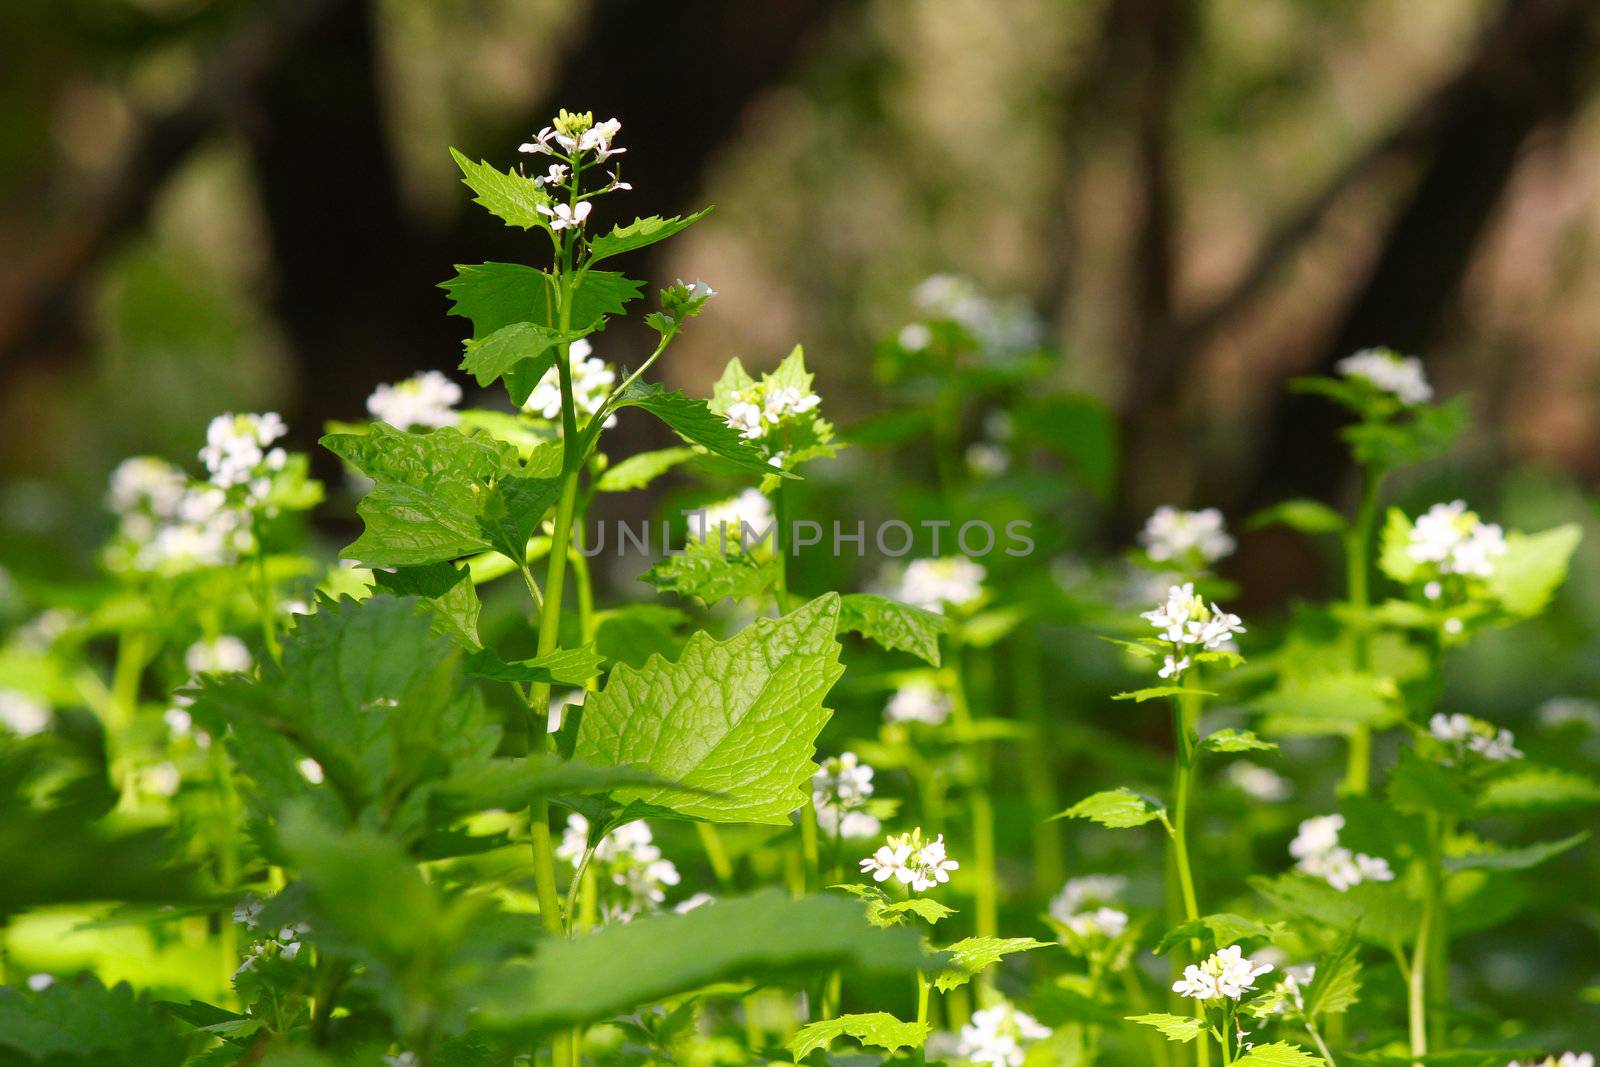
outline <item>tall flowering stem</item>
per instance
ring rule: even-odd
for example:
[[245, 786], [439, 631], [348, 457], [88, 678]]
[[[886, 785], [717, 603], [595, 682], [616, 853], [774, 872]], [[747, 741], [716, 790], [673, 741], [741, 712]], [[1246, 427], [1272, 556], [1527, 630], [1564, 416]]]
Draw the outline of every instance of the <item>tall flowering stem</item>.
[[[1380, 488], [1386, 471], [1375, 463], [1362, 466], [1361, 493], [1355, 516], [1345, 535], [1345, 544], [1347, 596], [1355, 619], [1354, 639], [1354, 667], [1359, 672], [1370, 670], [1370, 633], [1368, 616], [1370, 605], [1370, 556]], [[1363, 721], [1356, 724], [1350, 735], [1344, 790], [1353, 795], [1364, 795], [1369, 788], [1372, 738], [1371, 724]]]

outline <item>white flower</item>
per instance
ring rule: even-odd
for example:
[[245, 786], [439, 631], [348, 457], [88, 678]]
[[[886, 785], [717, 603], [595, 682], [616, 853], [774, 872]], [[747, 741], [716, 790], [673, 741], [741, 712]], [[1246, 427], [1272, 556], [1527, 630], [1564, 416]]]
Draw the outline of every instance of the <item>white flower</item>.
[[1480, 735], [1468, 740], [1469, 747], [1485, 759], [1498, 762], [1522, 758], [1523, 753], [1514, 746], [1514, 736], [1511, 731], [1501, 728], [1492, 737]]
[[1227, 998], [1237, 1000], [1254, 987], [1255, 979], [1273, 969], [1272, 964], [1258, 963], [1243, 957], [1241, 949], [1236, 945], [1219, 950], [1197, 966], [1192, 964], [1186, 967], [1182, 979], [1172, 985], [1172, 990], [1183, 996], [1205, 1001]]
[[1278, 802], [1286, 799], [1293, 793], [1293, 787], [1289, 780], [1267, 768], [1242, 759], [1229, 764], [1225, 774], [1229, 781], [1252, 799], [1264, 802]]
[[949, 872], [959, 869], [959, 863], [948, 858], [942, 834], [932, 840], [924, 840], [919, 827], [908, 834], [892, 835], [870, 856], [860, 860], [860, 869], [881, 883], [892, 876], [915, 892], [923, 892], [935, 886], [949, 881]]
[[948, 274], [936, 274], [928, 278], [913, 291], [912, 299], [923, 312], [934, 318], [950, 320], [963, 327], [981, 347], [985, 355], [1007, 358], [1037, 347], [1043, 335], [1043, 326], [1031, 309], [1021, 300], [997, 301], [982, 294], [972, 279]]
[[314, 759], [307, 757], [298, 761], [296, 765], [298, 771], [306, 781], [313, 785], [319, 785], [323, 783], [325, 776], [322, 766]]
[[163, 714], [163, 720], [174, 737], [180, 737], [187, 736], [192, 731], [193, 723], [191, 714], [182, 707], [173, 707], [166, 710]]
[[367, 400], [366, 406], [372, 416], [402, 430], [417, 426], [432, 428], [456, 425], [460, 417], [452, 408], [462, 400], [462, 388], [440, 372], [429, 370], [398, 383], [379, 385]]
[[813, 802], [820, 827], [827, 832], [845, 838], [873, 837], [881, 831], [880, 821], [863, 810], [873, 792], [873, 768], [861, 762], [853, 752], [844, 752], [839, 756], [826, 760], [812, 778]]
[[711, 894], [703, 892], [697, 892], [675, 905], [672, 910], [678, 914], [684, 914], [709, 904], [714, 903], [716, 898]]
[[1053, 899], [1050, 905], [1050, 915], [1060, 919], [1083, 910], [1086, 905], [1101, 905], [1116, 902], [1126, 889], [1127, 879], [1121, 876], [1094, 874], [1070, 879]]
[[693, 540], [716, 544], [720, 547], [742, 547], [749, 551], [764, 545], [770, 547], [774, 521], [774, 513], [770, 500], [758, 490], [751, 488], [743, 491], [737, 496], [697, 510], [688, 514], [688, 534]]
[[765, 433], [762, 408], [757, 404], [747, 401], [740, 401], [729, 405], [724, 416], [728, 426], [740, 432], [741, 436], [747, 439], [757, 439]]
[[1436, 504], [1414, 521], [1408, 540], [1407, 553], [1415, 562], [1435, 564], [1442, 575], [1454, 573], [1481, 578], [1492, 577], [1496, 561], [1508, 551], [1502, 529], [1497, 524], [1483, 524], [1476, 513], [1468, 510], [1463, 500]]
[[1297, 868], [1308, 875], [1321, 879], [1342, 893], [1364, 881], [1392, 881], [1394, 875], [1387, 860], [1362, 853], [1355, 853], [1339, 844], [1339, 836], [1345, 821], [1339, 814], [1311, 818], [1302, 822], [1297, 835], [1290, 845], [1290, 855], [1297, 859]]
[[1025, 1059], [1027, 1044], [1049, 1037], [1052, 1031], [1004, 1000], [990, 1007], [974, 1012], [968, 1024], [963, 1026], [959, 1034], [958, 1055], [976, 1063], [989, 1064], [995, 1067], [1021, 1067]]
[[980, 477], [992, 478], [1001, 476], [1008, 470], [1010, 463], [1010, 455], [1003, 446], [986, 441], [974, 443], [967, 448], [965, 458], [969, 471]]
[[884, 713], [888, 722], [921, 722], [937, 726], [947, 719], [951, 710], [950, 700], [940, 687], [930, 681], [914, 680], [902, 685], [889, 700]]
[[185, 652], [184, 661], [189, 672], [194, 675], [248, 671], [253, 666], [253, 659], [247, 647], [240, 638], [230, 635], [221, 635], [211, 640], [193, 643]]
[[29, 737], [39, 734], [48, 727], [51, 715], [49, 706], [25, 693], [14, 690], [0, 690], [0, 726], [19, 737]]
[[595, 155], [595, 162], [601, 162], [613, 155], [623, 154], [627, 149], [612, 147], [612, 141], [620, 131], [621, 125], [619, 119], [613, 118], [595, 125], [581, 135], [577, 147], [579, 151], [592, 151]]
[[240, 414], [226, 413], [213, 418], [207, 427], [207, 445], [199, 451], [199, 457], [208, 470], [211, 483], [224, 489], [256, 481], [263, 473], [282, 470], [288, 457], [280, 447], [268, 450], [268, 446], [283, 436], [288, 431], [281, 417], [275, 413], [269, 412], [261, 414]]
[[1284, 974], [1283, 989], [1297, 1009], [1304, 1011], [1304, 993], [1314, 980], [1316, 972], [1315, 964], [1303, 964], [1286, 968]]
[[[1557, 1057], [1551, 1056], [1539, 1061], [1530, 1061], [1525, 1067], [1595, 1067], [1595, 1057], [1589, 1052], [1579, 1053], [1568, 1051]], [[1507, 1067], [1524, 1067], [1519, 1061], [1513, 1060], [1508, 1063]]]
[[[570, 343], [568, 356], [574, 405], [578, 416], [593, 416], [600, 410], [616, 381], [615, 372], [601, 359], [591, 358], [592, 346], [585, 338]], [[523, 405], [525, 410], [552, 421], [559, 421], [562, 416], [562, 400], [558, 367], [551, 367], [540, 379]], [[615, 416], [610, 416], [604, 424], [608, 428], [615, 424]]]
[[1126, 930], [1129, 919], [1125, 912], [1109, 907], [1101, 907], [1092, 911], [1070, 915], [1063, 919], [1063, 924], [1075, 934], [1082, 938], [1102, 937], [1109, 940], [1118, 937]]
[[963, 556], [946, 557], [915, 560], [906, 565], [897, 582], [889, 584], [889, 595], [898, 600], [942, 614], [947, 606], [964, 607], [973, 603], [982, 595], [986, 569]]
[[1511, 731], [1502, 728], [1498, 729], [1490, 723], [1459, 713], [1449, 714], [1437, 713], [1430, 719], [1429, 732], [1437, 740], [1453, 749], [1457, 758], [1470, 751], [1489, 761], [1500, 762], [1521, 758], [1523, 753], [1514, 746], [1515, 738]]
[[932, 332], [926, 324], [919, 322], [914, 322], [906, 325], [899, 331], [897, 339], [900, 346], [908, 351], [914, 352], [926, 349], [932, 342]]
[[1211, 651], [1231, 647], [1233, 635], [1246, 632], [1238, 616], [1226, 612], [1214, 604], [1208, 605], [1204, 599], [1194, 594], [1193, 583], [1169, 586], [1164, 603], [1140, 615], [1160, 632], [1160, 638], [1174, 645], [1174, 653], [1165, 656], [1158, 676], [1164, 678], [1176, 678], [1191, 666], [1191, 660], [1184, 650], [1192, 645]]
[[1187, 656], [1180, 658], [1170, 655], [1165, 655], [1163, 665], [1158, 672], [1158, 676], [1162, 678], [1174, 678], [1180, 675], [1191, 666], [1191, 660]]
[[[665, 889], [681, 882], [679, 872], [671, 861], [663, 858], [659, 848], [655, 845], [648, 824], [635, 820], [613, 830], [595, 848], [590, 863], [598, 876], [613, 887], [614, 898], [605, 902], [603, 910], [608, 921], [626, 922], [644, 912], [654, 910], [665, 901]], [[589, 823], [582, 815], [569, 815], [556, 855], [577, 869], [588, 847]]]
[[42, 972], [29, 975], [26, 983], [29, 989], [34, 992], [42, 992], [55, 984], [54, 976]]
[[545, 175], [533, 179], [537, 185], [560, 185], [565, 182], [569, 169], [565, 164], [555, 163], [550, 165]]
[[1186, 511], [1162, 505], [1149, 517], [1138, 538], [1152, 560], [1159, 562], [1180, 561], [1197, 557], [1200, 562], [1210, 564], [1233, 553], [1237, 542], [1226, 532], [1224, 516], [1215, 507], [1196, 511]]
[[1433, 397], [1433, 389], [1427, 381], [1421, 361], [1414, 357], [1403, 357], [1387, 349], [1370, 348], [1361, 350], [1338, 361], [1336, 368], [1344, 377], [1364, 380], [1380, 390], [1390, 393], [1406, 405], [1427, 404]]
[[537, 205], [536, 210], [550, 219], [550, 229], [556, 231], [583, 225], [592, 210], [592, 203], [588, 201], [580, 201], [575, 207], [566, 203], [550, 205], [543, 204]]
[[179, 770], [173, 763], [164, 761], [149, 768], [143, 776], [145, 785], [155, 794], [166, 797], [175, 796], [181, 783], [181, 776]]
[[164, 460], [147, 456], [128, 458], [120, 463], [111, 476], [107, 502], [112, 511], [125, 518], [135, 511], [147, 511], [158, 517], [170, 517], [175, 513], [188, 483], [186, 475], [178, 468]]

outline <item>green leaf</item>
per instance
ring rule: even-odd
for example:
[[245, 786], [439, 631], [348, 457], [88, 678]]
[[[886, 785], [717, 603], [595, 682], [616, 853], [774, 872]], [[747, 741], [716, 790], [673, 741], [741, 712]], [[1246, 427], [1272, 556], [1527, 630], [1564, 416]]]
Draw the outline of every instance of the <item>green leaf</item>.
[[1385, 575], [1400, 585], [1409, 585], [1414, 581], [1421, 565], [1408, 552], [1413, 523], [1399, 508], [1390, 507], [1380, 537], [1378, 567]]
[[603, 658], [591, 647], [557, 651], [534, 658], [506, 662], [490, 649], [481, 649], [466, 660], [464, 666], [467, 673], [474, 676], [504, 682], [533, 682], [571, 686], [580, 686], [601, 673]]
[[525, 808], [537, 798], [568, 798], [609, 793], [624, 787], [677, 785], [637, 766], [595, 767], [578, 760], [563, 760], [552, 754], [535, 754], [525, 758], [496, 759], [472, 766], [441, 784], [439, 791], [452, 813], [467, 813], [492, 809], [513, 810]]
[[1328, 1015], [1342, 1014], [1357, 1002], [1361, 987], [1361, 966], [1357, 953], [1357, 940], [1353, 931], [1346, 935], [1335, 949], [1318, 960], [1314, 978], [1305, 994], [1305, 1012], [1314, 1021]]
[[1216, 913], [1183, 923], [1164, 934], [1154, 951], [1158, 956], [1179, 945], [1209, 939], [1215, 948], [1221, 948], [1243, 940], [1259, 938], [1270, 940], [1283, 932], [1283, 923], [1264, 923], [1232, 913]]
[[659, 216], [640, 218], [625, 226], [615, 226], [610, 233], [592, 238], [590, 242], [590, 264], [609, 257], [645, 247], [670, 237], [686, 229], [712, 212], [713, 207], [709, 206], [687, 217], [663, 218]]
[[468, 569], [445, 561], [418, 566], [372, 571], [376, 588], [395, 596], [416, 596], [423, 599], [436, 612], [435, 631], [450, 637], [469, 649], [477, 649], [481, 643], [477, 628], [481, 605]]
[[692, 542], [681, 552], [666, 556], [639, 578], [661, 591], [699, 599], [709, 606], [724, 599], [745, 600], [761, 596], [773, 588], [778, 578], [779, 561], [772, 555], [756, 556], [732, 550], [724, 553], [714, 541]]
[[1279, 746], [1275, 743], [1263, 740], [1251, 731], [1226, 728], [1208, 735], [1201, 743], [1202, 748], [1209, 751], [1228, 753], [1251, 751], [1277, 750]]
[[907, 916], [913, 916], [933, 925], [956, 913], [956, 909], [947, 906], [929, 897], [912, 896], [903, 900], [893, 901], [880, 889], [874, 886], [845, 883], [830, 887], [848, 892], [867, 902], [867, 920], [871, 925], [885, 928], [904, 924]]
[[684, 641], [679, 631], [690, 621], [687, 613], [677, 608], [655, 603], [638, 603], [595, 613], [595, 649], [610, 661], [641, 667], [653, 653], [672, 660], [680, 654]]
[[1280, 736], [1348, 734], [1361, 724], [1381, 727], [1398, 721], [1401, 716], [1398, 690], [1392, 680], [1358, 672], [1334, 671], [1302, 679], [1286, 679], [1279, 687], [1256, 700], [1253, 707], [1265, 717], [1261, 728], [1264, 733]]
[[1477, 811], [1481, 814], [1508, 814], [1578, 809], [1600, 804], [1600, 784], [1588, 777], [1573, 772], [1555, 768], [1529, 766], [1518, 768], [1489, 782], [1479, 797]]
[[[459, 368], [472, 374], [480, 386], [488, 386], [524, 361], [532, 361], [527, 375], [535, 385], [546, 371], [555, 365], [559, 345], [583, 337], [581, 332], [564, 332], [530, 322], [516, 322], [502, 327], [482, 339], [468, 339]], [[520, 399], [513, 394], [512, 400], [520, 405], [528, 399], [525, 392]]]
[[534, 180], [512, 171], [503, 173], [485, 161], [475, 163], [452, 147], [450, 153], [463, 174], [463, 182], [477, 194], [473, 200], [510, 225], [526, 229], [546, 226], [545, 217], [536, 210], [541, 205], [549, 205], [551, 198]]
[[376, 485], [357, 508], [367, 527], [360, 538], [342, 551], [347, 556], [373, 567], [413, 566], [450, 560], [492, 548], [520, 561], [528, 535], [559, 494], [558, 479], [520, 477], [521, 466], [514, 447], [481, 434], [468, 437], [451, 427], [413, 434], [375, 422], [367, 434], [327, 434], [321, 444], [374, 480]]
[[1409, 418], [1401, 421], [1379, 421], [1363, 422], [1346, 428], [1341, 434], [1351, 445], [1354, 456], [1362, 465], [1390, 469], [1427, 460], [1448, 451], [1464, 431], [1469, 421], [1465, 398], [1458, 396], [1444, 403], [1414, 407]]
[[695, 457], [697, 453], [693, 449], [685, 447], [675, 447], [638, 453], [625, 459], [604, 471], [595, 484], [596, 490], [602, 492], [624, 492], [643, 488], [675, 467]]
[[125, 981], [107, 989], [98, 978], [86, 973], [74, 979], [60, 981], [39, 992], [27, 991], [18, 986], [0, 986], [0, 1061], [9, 1064], [46, 1064], [63, 1067], [163, 1067], [184, 1062], [187, 1044], [174, 1019], [151, 1004], [146, 994], [137, 994]]
[[1571, 557], [1582, 537], [1582, 528], [1574, 523], [1530, 535], [1515, 531], [1506, 534], [1506, 553], [1495, 561], [1493, 573], [1488, 580], [1489, 590], [1505, 612], [1519, 618], [1533, 617], [1544, 609], [1566, 577]]
[[747, 471], [764, 474], [780, 473], [723, 418], [712, 411], [705, 401], [691, 398], [680, 392], [667, 392], [655, 383], [636, 382], [620, 398], [617, 407], [638, 407], [654, 415], [685, 440], [697, 445]]
[[769, 890], [744, 898], [724, 899], [683, 914], [653, 915], [572, 938], [542, 940], [532, 962], [512, 966], [480, 1009], [484, 1022], [494, 1028], [544, 1029], [605, 1019], [714, 982], [824, 973], [840, 967], [899, 973], [940, 966], [923, 953], [919, 935], [909, 930], [879, 930], [867, 926], [857, 903], [830, 894], [793, 900], [785, 893]]
[[1403, 751], [1388, 784], [1387, 795], [1390, 802], [1399, 811], [1417, 813], [1435, 812], [1460, 817], [1469, 816], [1475, 810], [1472, 782], [1460, 770], [1430, 761], [1408, 748]]
[[654, 656], [639, 670], [621, 664], [612, 671], [604, 689], [587, 697], [574, 755], [595, 765], [637, 764], [666, 778], [720, 794], [713, 798], [667, 789], [620, 791], [618, 799], [641, 801], [714, 822], [787, 823], [788, 815], [807, 800], [802, 789], [817, 768], [811, 759], [816, 736], [831, 713], [821, 702], [842, 673], [835, 631], [839, 612], [839, 596], [829, 593], [776, 620], [759, 620], [726, 642], [716, 642], [702, 631], [693, 635], [675, 664]]
[[[473, 339], [482, 339], [511, 324], [525, 322], [552, 328], [558, 323], [553, 308], [554, 280], [548, 273], [520, 264], [490, 262], [456, 266], [457, 276], [441, 284], [453, 302], [449, 313], [470, 319], [473, 325]], [[643, 283], [628, 279], [616, 272], [588, 271], [581, 287], [572, 294], [571, 329], [585, 333], [598, 329], [605, 317], [623, 313], [626, 304], [642, 295]]]
[[1004, 956], [1049, 946], [1045, 943], [1029, 937], [1004, 938], [994, 937], [970, 937], [949, 946], [951, 969], [944, 971], [935, 978], [935, 985], [942, 993], [964, 985], [977, 975], [1000, 961]]
[[1137, 690], [1118, 693], [1112, 696], [1112, 700], [1132, 700], [1138, 703], [1166, 697], [1178, 697], [1186, 694], [1198, 696], [1216, 696], [1217, 694], [1207, 691], [1175, 685], [1167, 685], [1144, 688]]
[[840, 631], [859, 633], [886, 649], [907, 652], [936, 667], [941, 663], [939, 636], [949, 628], [949, 620], [944, 616], [884, 596], [856, 593], [841, 597]]
[[1585, 831], [1558, 840], [1512, 849], [1499, 849], [1466, 855], [1446, 857], [1443, 862], [1446, 871], [1473, 870], [1492, 870], [1509, 871], [1530, 869], [1583, 844], [1591, 835]]
[[1208, 1034], [1207, 1024], [1201, 1019], [1164, 1013], [1152, 1013], [1135, 1016], [1128, 1016], [1126, 1020], [1157, 1029], [1171, 1041], [1184, 1043]]
[[866, 1046], [883, 1049], [892, 1054], [903, 1048], [919, 1047], [925, 1043], [930, 1028], [927, 1023], [903, 1022], [887, 1012], [844, 1015], [833, 1019], [811, 1023], [801, 1028], [786, 1046], [796, 1061], [802, 1060], [813, 1051], [827, 1048], [839, 1037], [849, 1037]]
[[1285, 1042], [1275, 1042], [1265, 1045], [1259, 1045], [1233, 1061], [1234, 1067], [1321, 1067], [1326, 1063], [1321, 1057], [1308, 1053], [1298, 1046]]
[[1109, 828], [1133, 828], [1164, 817], [1164, 808], [1127, 788], [1121, 788], [1095, 793], [1055, 816], [1053, 818], [1086, 818]]
[[1387, 948], [1408, 944], [1415, 934], [1420, 917], [1420, 905], [1408, 897], [1406, 887], [1400, 882], [1365, 882], [1343, 892], [1322, 881], [1299, 872], [1290, 872], [1275, 878], [1252, 878], [1251, 885], [1278, 908], [1344, 932], [1356, 930], [1362, 941]]
[[1301, 532], [1309, 534], [1342, 533], [1348, 525], [1343, 515], [1336, 510], [1318, 501], [1307, 499], [1294, 499], [1282, 502], [1257, 512], [1246, 522], [1245, 529], [1252, 530], [1271, 525], [1284, 525]]

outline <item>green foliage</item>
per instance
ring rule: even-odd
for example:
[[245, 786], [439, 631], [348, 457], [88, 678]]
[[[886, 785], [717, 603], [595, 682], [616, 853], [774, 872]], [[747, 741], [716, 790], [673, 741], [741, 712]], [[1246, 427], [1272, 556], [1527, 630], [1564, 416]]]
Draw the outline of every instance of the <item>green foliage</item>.
[[777, 620], [759, 620], [726, 642], [716, 642], [704, 633], [694, 634], [675, 663], [652, 657], [641, 670], [618, 665], [601, 691], [588, 697], [575, 751], [577, 757], [598, 765], [636, 764], [669, 779], [716, 793], [710, 797], [673, 789], [621, 790], [618, 797], [671, 809], [682, 815], [707, 820], [782, 823], [804, 800], [800, 789], [817, 767], [811, 759], [815, 737], [831, 713], [821, 703], [841, 672], [836, 634], [840, 598], [830, 593]]
[[1267, 751], [1276, 750], [1280, 747], [1275, 743], [1266, 741], [1258, 737], [1251, 731], [1226, 728], [1208, 735], [1200, 744], [1204, 750], [1226, 753], [1249, 751]]
[[1344, 516], [1332, 508], [1320, 502], [1306, 499], [1295, 499], [1278, 503], [1255, 513], [1246, 524], [1248, 528], [1259, 528], [1271, 525], [1283, 525], [1307, 534], [1344, 533], [1348, 525]]
[[1326, 1063], [1322, 1058], [1307, 1052], [1295, 1045], [1281, 1041], [1257, 1046], [1233, 1061], [1235, 1067], [1317, 1067]]
[[713, 208], [707, 207], [686, 217], [663, 218], [659, 215], [636, 219], [630, 224], [617, 226], [608, 234], [593, 238], [590, 244], [590, 263], [649, 246], [677, 234], [710, 214]]
[[546, 226], [545, 219], [536, 209], [550, 204], [551, 197], [531, 179], [513, 171], [502, 172], [485, 161], [474, 163], [453, 147], [450, 154], [463, 174], [463, 182], [476, 193], [474, 201], [511, 226], [526, 229]]
[[1270, 940], [1280, 935], [1285, 927], [1283, 923], [1265, 923], [1232, 913], [1220, 913], [1204, 916], [1182, 924], [1165, 933], [1153, 951], [1159, 956], [1175, 947], [1194, 941], [1208, 941], [1213, 948], [1219, 948], [1239, 942], [1254, 939]]
[[161, 1067], [182, 1062], [186, 1045], [174, 1020], [124, 982], [108, 988], [93, 976], [83, 975], [73, 980], [58, 982], [37, 993], [10, 986], [0, 987], [0, 1064], [47, 1064], [58, 1067]]
[[619, 398], [617, 407], [636, 407], [650, 412], [681, 437], [741, 469], [766, 475], [774, 473], [774, 468], [735, 431], [728, 426], [726, 420], [710, 410], [705, 401], [690, 398], [679, 392], [668, 392], [658, 385], [637, 383]]
[[1047, 947], [1048, 943], [1028, 937], [1003, 938], [995, 937], [974, 937], [964, 939], [948, 946], [950, 968], [935, 977], [935, 986], [939, 991], [945, 992], [966, 984], [972, 979], [997, 963], [1007, 955]]
[[907, 652], [936, 667], [940, 665], [941, 659], [939, 638], [949, 627], [949, 621], [945, 616], [875, 594], [858, 593], [841, 596], [840, 631], [859, 633], [888, 650]]
[[680, 915], [651, 916], [623, 925], [614, 925], [573, 939], [544, 941], [531, 961], [512, 965], [503, 976], [503, 983], [484, 1003], [485, 1022], [497, 1028], [542, 1029], [603, 1019], [679, 993], [732, 979], [777, 979], [821, 973], [837, 968], [906, 973], [938, 963], [924, 954], [916, 935], [909, 930], [881, 930], [868, 927], [857, 904], [832, 895], [794, 899], [774, 890], [743, 898], [719, 901]]
[[779, 561], [769, 554], [758, 556], [738, 551], [734, 531], [728, 530], [729, 551], [724, 552], [714, 536], [704, 541], [693, 541], [681, 552], [667, 555], [640, 578], [661, 591], [698, 599], [709, 606], [726, 599], [751, 600], [761, 596], [773, 588], [777, 580]]
[[919, 1047], [926, 1041], [930, 1028], [927, 1023], [903, 1022], [888, 1013], [877, 1012], [845, 1015], [834, 1019], [811, 1023], [801, 1028], [786, 1046], [797, 1062], [815, 1050], [828, 1049], [839, 1037], [850, 1037], [865, 1046], [883, 1049], [891, 1055], [903, 1048]]
[[832, 887], [849, 893], [866, 902], [867, 906], [866, 916], [869, 923], [877, 927], [886, 928], [905, 924], [912, 917], [918, 918], [932, 926], [956, 913], [956, 909], [951, 908], [929, 897], [912, 896], [896, 901], [892, 900], [877, 886], [845, 883]]
[[638, 453], [606, 469], [595, 483], [596, 490], [602, 492], [625, 492], [644, 488], [669, 471], [695, 457], [698, 453], [692, 448], [675, 447]]
[[1134, 828], [1165, 817], [1164, 809], [1158, 804], [1124, 787], [1092, 794], [1054, 817], [1087, 819], [1109, 828]]
[[1187, 1043], [1205, 1035], [1209, 1032], [1206, 1022], [1202, 1019], [1165, 1013], [1153, 1013], [1128, 1017], [1128, 1021], [1155, 1028], [1172, 1042]]

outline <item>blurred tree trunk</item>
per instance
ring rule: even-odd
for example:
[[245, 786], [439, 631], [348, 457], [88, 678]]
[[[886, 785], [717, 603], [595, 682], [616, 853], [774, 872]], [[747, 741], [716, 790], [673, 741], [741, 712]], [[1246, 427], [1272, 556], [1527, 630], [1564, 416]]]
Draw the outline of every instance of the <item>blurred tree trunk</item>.
[[[1484, 38], [1480, 50], [1451, 87], [1450, 99], [1422, 148], [1422, 171], [1401, 209], [1394, 215], [1369, 274], [1328, 332], [1310, 372], [1330, 374], [1338, 359], [1361, 347], [1385, 345], [1407, 352], [1427, 352], [1445, 333], [1460, 287], [1484, 232], [1514, 172], [1522, 146], [1540, 125], [1568, 120], [1588, 85], [1597, 51], [1597, 9], [1591, 0], [1509, 0]], [[1257, 471], [1243, 498], [1253, 508], [1290, 495], [1330, 498], [1349, 477], [1349, 461], [1335, 433], [1341, 419], [1334, 407], [1312, 396], [1280, 396], [1268, 432], [1263, 435]]]

